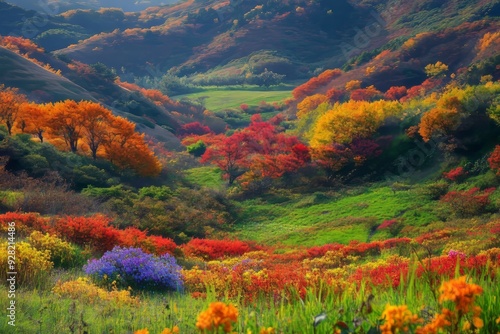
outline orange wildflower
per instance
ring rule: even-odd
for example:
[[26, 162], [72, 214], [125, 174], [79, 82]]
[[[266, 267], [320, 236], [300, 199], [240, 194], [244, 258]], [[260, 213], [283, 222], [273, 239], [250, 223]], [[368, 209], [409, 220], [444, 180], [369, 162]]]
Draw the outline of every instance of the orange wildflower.
[[166, 328], [160, 333], [163, 334], [179, 334], [180, 332], [179, 327], [177, 326], [173, 326], [172, 329], [168, 328]]
[[208, 310], [201, 312], [198, 316], [196, 326], [199, 330], [218, 330], [219, 327], [222, 327], [225, 333], [230, 333], [232, 328], [232, 322], [236, 322], [238, 315], [238, 310], [231, 304], [226, 305], [225, 303], [219, 302], [215, 302], [210, 304]]
[[451, 301], [455, 304], [456, 310], [464, 314], [469, 312], [476, 296], [480, 295], [484, 291], [479, 285], [467, 283], [464, 275], [462, 277], [448, 281], [443, 283], [440, 289], [441, 294], [439, 300], [441, 302], [447, 301]]
[[135, 334], [149, 334], [149, 330], [147, 329], [140, 329], [142, 330], [138, 330], [133, 333]]
[[439, 330], [445, 327], [451, 326], [451, 321], [450, 321], [453, 316], [452, 312], [448, 309], [444, 308], [441, 313], [436, 315], [434, 319], [429, 323], [423, 327], [418, 327], [415, 333], [418, 334], [436, 334], [440, 331]]
[[381, 332], [384, 334], [390, 334], [398, 332], [408, 332], [410, 328], [408, 327], [412, 324], [415, 324], [421, 322], [421, 319], [416, 315], [411, 312], [406, 305], [396, 306], [391, 305], [387, 304], [382, 314], [382, 319], [386, 320], [380, 327]]

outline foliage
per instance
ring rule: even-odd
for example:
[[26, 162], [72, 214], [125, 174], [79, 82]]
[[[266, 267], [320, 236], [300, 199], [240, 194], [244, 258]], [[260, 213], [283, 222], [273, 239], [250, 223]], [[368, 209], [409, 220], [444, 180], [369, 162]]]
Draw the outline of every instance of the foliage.
[[467, 173], [468, 172], [465, 172], [464, 168], [460, 166], [449, 171], [443, 173], [443, 177], [449, 180], [454, 182], [459, 181], [463, 179]]
[[[0, 243], [0, 247], [5, 250], [0, 255], [0, 267], [2, 280], [5, 282], [9, 277], [7, 273], [10, 272], [16, 272], [14, 285], [23, 285], [27, 287], [38, 287], [47, 278], [54, 265], [50, 260], [50, 252], [46, 250], [38, 250], [27, 242], [24, 241], [16, 242], [14, 248], [8, 246], [7, 240]], [[11, 269], [10, 265], [14, 265], [14, 270]], [[8, 253], [7, 249], [11, 249], [11, 253]]]
[[316, 91], [320, 87], [324, 86], [328, 83], [333, 79], [342, 75], [342, 71], [339, 69], [330, 69], [332, 70], [327, 70], [323, 72], [318, 76], [311, 79], [310, 80], [294, 89], [292, 93], [295, 99], [300, 99], [305, 97]]
[[497, 175], [500, 175], [500, 145], [496, 145], [494, 150], [489, 157], [488, 160], [489, 165], [492, 170], [495, 171]]
[[100, 301], [109, 302], [113, 302], [117, 305], [138, 305], [140, 300], [136, 297], [132, 297], [129, 290], [118, 290], [115, 285], [111, 291], [108, 291], [95, 285], [86, 277], [79, 277], [75, 280], [63, 282], [58, 281], [52, 290], [57, 295], [64, 298], [69, 298], [93, 305]]
[[207, 147], [206, 146], [204, 142], [200, 140], [200, 141], [186, 147], [188, 153], [189, 153], [196, 157], [201, 157], [205, 152]]
[[365, 101], [350, 101], [348, 102], [334, 105], [332, 109], [320, 116], [316, 124], [314, 134], [311, 140], [311, 145], [313, 148], [334, 143], [344, 144], [349, 143], [356, 138], [366, 138], [374, 134], [376, 130], [380, 127], [385, 119], [391, 116], [395, 116], [401, 111], [402, 107], [400, 103], [395, 101], [377, 101], [372, 103]]
[[40, 251], [48, 251], [50, 256], [50, 260], [54, 263], [54, 267], [61, 267], [65, 268], [74, 267], [80, 265], [83, 259], [78, 248], [71, 244], [59, 238], [48, 233], [43, 234], [41, 231], [33, 231], [27, 240], [31, 246]]
[[490, 203], [490, 195], [497, 189], [493, 188], [489, 188], [482, 191], [476, 187], [470, 188], [472, 189], [461, 191], [451, 191], [442, 197], [440, 201], [446, 204], [452, 212], [459, 217], [469, 217], [483, 213], [486, 208]]
[[308, 148], [295, 137], [278, 132], [277, 128], [269, 122], [264, 122], [259, 115], [253, 115], [250, 126], [234, 133], [228, 137], [223, 138], [220, 142], [216, 142], [208, 147], [202, 157], [202, 162], [210, 162], [219, 167], [227, 178], [230, 186], [236, 179], [243, 175], [246, 184], [247, 182], [268, 177], [273, 178], [279, 178], [285, 173], [295, 171], [310, 160]]
[[108, 284], [116, 280], [116, 285], [126, 288], [130, 286], [134, 289], [153, 290], [163, 291], [166, 290], [181, 290], [183, 285], [180, 274], [180, 268], [177, 264], [174, 257], [168, 254], [158, 257], [145, 253], [140, 248], [126, 248], [116, 247], [112, 250], [107, 252], [99, 259], [89, 260], [88, 264], [84, 267], [85, 272], [93, 277], [102, 284]]
[[188, 256], [199, 257], [206, 259], [218, 259], [220, 258], [241, 255], [250, 251], [251, 247], [247, 243], [237, 240], [215, 240], [194, 238], [182, 247], [184, 254]]
[[439, 61], [434, 64], [429, 64], [425, 67], [425, 71], [427, 75], [427, 76], [432, 77], [438, 76], [439, 75], [447, 71], [448, 71], [448, 66], [445, 64]]
[[42, 142], [46, 140], [61, 149], [67, 149], [74, 153], [79, 152], [88, 153], [95, 160], [99, 157], [103, 157], [122, 168], [131, 168], [141, 175], [146, 176], [157, 176], [161, 170], [161, 165], [144, 141], [144, 136], [136, 133], [134, 124], [120, 117], [116, 117], [107, 109], [97, 103], [86, 101], [77, 102], [69, 100], [43, 105], [32, 103], [28, 103], [25, 96], [18, 93], [16, 89], [6, 88], [2, 85], [0, 89], [0, 121], [5, 124], [9, 135], [15, 132], [34, 134]]

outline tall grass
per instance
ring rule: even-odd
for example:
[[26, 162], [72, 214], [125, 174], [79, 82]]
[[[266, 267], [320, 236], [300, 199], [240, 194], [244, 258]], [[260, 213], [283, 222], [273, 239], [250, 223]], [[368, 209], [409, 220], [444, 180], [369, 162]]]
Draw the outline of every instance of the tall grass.
[[[412, 312], [418, 314], [423, 310], [430, 315], [440, 311], [440, 305], [434, 296], [436, 287], [430, 285], [426, 279], [418, 278], [414, 268], [406, 280], [398, 288], [383, 288], [366, 285], [354, 286], [348, 291], [337, 293], [326, 283], [316, 290], [309, 289], [306, 293], [277, 291], [272, 295], [263, 295], [252, 301], [244, 301], [240, 296], [232, 300], [226, 297], [219, 301], [235, 304], [239, 311], [239, 317], [234, 329], [237, 333], [258, 333], [261, 328], [273, 327], [280, 333], [332, 333], [333, 326], [340, 321], [353, 328], [353, 322], [357, 322], [366, 333], [370, 328], [378, 326], [381, 320], [380, 316], [386, 304], [397, 305], [406, 304]], [[48, 289], [38, 290], [19, 289], [16, 295], [16, 333], [53, 333], [55, 329], [62, 333], [77, 333], [85, 331], [89, 333], [129, 333], [142, 328], [148, 328], [151, 334], [160, 333], [165, 327], [179, 326], [181, 333], [197, 333], [195, 326], [197, 315], [217, 298], [213, 287], [207, 287], [207, 299], [196, 299], [186, 293], [173, 293], [163, 294], [143, 293], [138, 296], [142, 300], [138, 306], [133, 306], [104, 301], [91, 304], [58, 296]], [[500, 285], [497, 278], [500, 273], [498, 269], [494, 275], [471, 272], [467, 273], [471, 282], [480, 285], [484, 290], [483, 294], [477, 298], [477, 303], [483, 310], [482, 316], [485, 326], [479, 333], [496, 333], [500, 327], [495, 321], [500, 315]], [[6, 287], [1, 287], [0, 292], [0, 305], [7, 305], [8, 301]], [[326, 320], [313, 327], [313, 318], [323, 312], [327, 314]], [[0, 333], [14, 332], [5, 320], [0, 325]], [[373, 297], [367, 307], [370, 293]]]

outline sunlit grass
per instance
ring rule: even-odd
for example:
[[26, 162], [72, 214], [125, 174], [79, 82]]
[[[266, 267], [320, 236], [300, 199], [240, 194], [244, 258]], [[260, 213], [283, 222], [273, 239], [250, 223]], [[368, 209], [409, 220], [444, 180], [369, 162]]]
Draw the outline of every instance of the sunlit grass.
[[268, 103], [279, 102], [291, 97], [291, 91], [289, 90], [278, 91], [268, 90], [235, 90], [211, 89], [201, 92], [175, 96], [173, 98], [178, 100], [184, 98], [203, 101], [204, 104], [207, 109], [214, 112], [221, 111], [225, 109], [239, 109], [240, 105], [244, 103], [250, 105], [257, 105], [264, 101]]
[[359, 190], [352, 195], [344, 194], [339, 198], [323, 199], [317, 201], [313, 198], [309, 201], [304, 198], [286, 200], [279, 203], [266, 202], [261, 199], [248, 200], [241, 203], [241, 218], [236, 224], [237, 235], [242, 239], [250, 239], [265, 243], [274, 243], [278, 241], [288, 245], [294, 244], [310, 246], [336, 242], [347, 243], [351, 240], [366, 241], [373, 224], [378, 224], [387, 219], [400, 218], [404, 220], [405, 225], [419, 226], [437, 220], [432, 210], [432, 204], [428, 200], [417, 198], [414, 191], [402, 191], [394, 192], [388, 187], [373, 187]]

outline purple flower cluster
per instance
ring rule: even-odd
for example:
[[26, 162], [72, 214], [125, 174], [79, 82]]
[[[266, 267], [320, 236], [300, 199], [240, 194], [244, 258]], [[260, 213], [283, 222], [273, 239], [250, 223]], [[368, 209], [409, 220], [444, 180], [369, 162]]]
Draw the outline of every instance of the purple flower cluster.
[[146, 253], [139, 248], [123, 248], [118, 246], [107, 252], [99, 259], [91, 259], [83, 268], [85, 272], [100, 281], [116, 281], [120, 286], [141, 290], [178, 290], [182, 289], [183, 283], [180, 271], [181, 267], [177, 264], [175, 258], [169, 254], [165, 254], [159, 257]]

